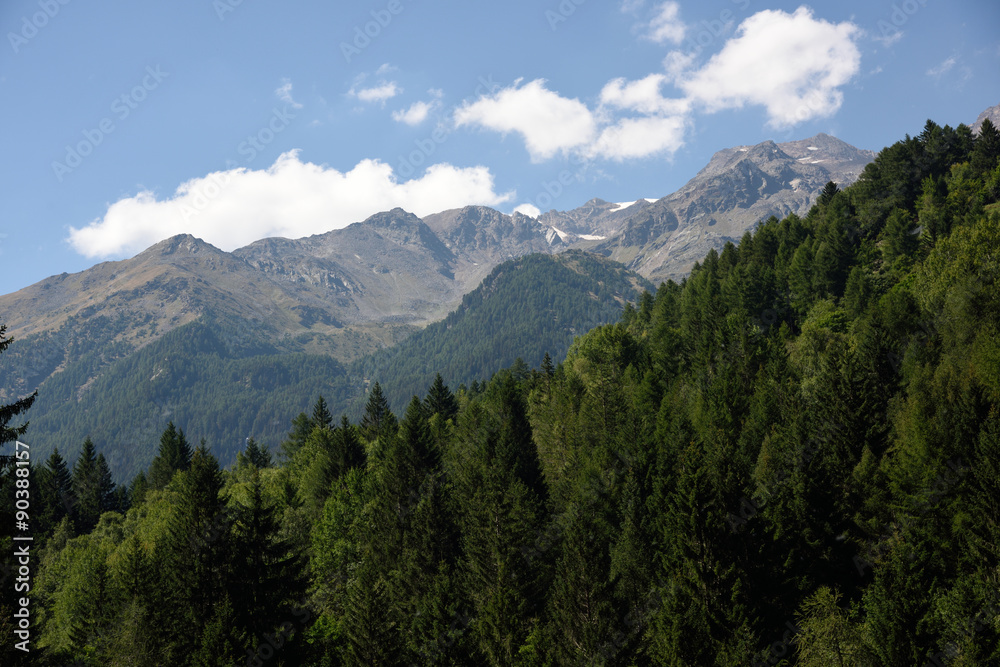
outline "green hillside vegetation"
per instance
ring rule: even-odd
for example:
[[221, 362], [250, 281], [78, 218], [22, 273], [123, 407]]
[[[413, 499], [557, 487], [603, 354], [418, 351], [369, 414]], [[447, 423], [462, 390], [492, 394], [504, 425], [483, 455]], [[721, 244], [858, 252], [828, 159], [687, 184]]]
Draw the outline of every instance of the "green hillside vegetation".
[[[985, 124], [981, 135], [928, 123], [923, 132], [884, 150], [855, 186], [840, 192], [832, 183], [808, 216], [768, 220], [736, 244], [709, 254], [681, 284], [667, 282], [611, 323], [577, 338], [561, 363], [529, 370], [525, 363], [497, 373], [478, 392], [449, 390], [441, 380], [397, 415], [376, 383], [359, 423], [335, 419], [325, 401], [295, 419], [279, 450], [251, 442], [228, 469], [171, 426], [162, 434], [157, 460], [122, 493], [109, 484], [89, 446], [71, 473], [56, 456], [34, 468], [36, 549], [42, 554], [33, 593], [36, 665], [377, 665], [1000, 665], [1000, 209], [1000, 134]], [[5, 586], [2, 618], [11, 623], [11, 586]], [[3, 664], [17, 664], [8, 641]], [[8, 473], [2, 498], [14, 497]]]
[[47, 344], [49, 336], [72, 338], [63, 332], [31, 337], [15, 346], [4, 379], [49, 377], [39, 388], [39, 397], [29, 415], [38, 456], [45, 457], [60, 443], [77, 443], [90, 436], [98, 445], [118, 480], [128, 480], [149, 465], [156, 451], [150, 447], [168, 420], [204, 439], [223, 466], [232, 464], [248, 436], [263, 442], [279, 442], [287, 428], [288, 415], [298, 413], [319, 394], [327, 397], [333, 410], [359, 416], [365, 404], [363, 376], [381, 378], [394, 407], [404, 406], [412, 395], [422, 392], [440, 371], [452, 386], [484, 379], [521, 357], [538, 364], [546, 353], [562, 357], [576, 335], [617, 319], [626, 300], [636, 301], [647, 283], [614, 262], [576, 251], [557, 257], [534, 255], [502, 264], [444, 321], [430, 326], [397, 350], [367, 357], [346, 369], [329, 355], [298, 353], [299, 341], [271, 344], [266, 332], [250, 330], [243, 322], [205, 317], [171, 331], [137, 351], [120, 340], [132, 322], [129, 318], [92, 317], [64, 355], [47, 358], [43, 352], [60, 347]]
[[178, 328], [137, 351], [104, 365], [99, 353], [84, 356], [50, 378], [40, 387], [38, 400], [30, 413], [32, 441], [37, 443], [37, 456], [47, 456], [58, 443], [79, 442], [88, 436], [98, 443], [118, 479], [129, 479], [149, 465], [156, 451], [150, 447], [167, 421], [171, 419], [184, 429], [211, 439], [213, 454], [229, 465], [250, 435], [265, 441], [278, 441], [287, 427], [287, 416], [300, 410], [304, 400], [318, 392], [343, 401], [348, 395], [348, 381], [343, 367], [330, 356], [280, 352], [255, 335], [236, 337], [237, 330], [231, 323], [200, 320]]
[[351, 375], [379, 380], [393, 408], [402, 411], [411, 397], [424, 391], [439, 373], [450, 386], [472, 385], [488, 378], [499, 369], [511, 366], [518, 358], [530, 366], [540, 366], [546, 354], [558, 359], [564, 356], [574, 338], [600, 325], [616, 321], [626, 301], [636, 303], [643, 291], [654, 286], [621, 265], [581, 251], [569, 251], [559, 255], [530, 255], [504, 263], [495, 268], [477, 289], [465, 296], [461, 305], [442, 321], [432, 324], [399, 345], [365, 359], [351, 367]]

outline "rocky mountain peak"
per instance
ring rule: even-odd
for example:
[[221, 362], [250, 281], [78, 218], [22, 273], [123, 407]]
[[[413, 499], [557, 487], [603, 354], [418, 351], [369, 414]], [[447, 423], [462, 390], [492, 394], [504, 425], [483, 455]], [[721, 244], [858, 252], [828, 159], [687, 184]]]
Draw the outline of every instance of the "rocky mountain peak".
[[985, 110], [980, 114], [971, 129], [976, 134], [978, 134], [981, 128], [983, 123], [987, 118], [991, 120], [992, 124], [1000, 130], [1000, 105], [996, 105]]

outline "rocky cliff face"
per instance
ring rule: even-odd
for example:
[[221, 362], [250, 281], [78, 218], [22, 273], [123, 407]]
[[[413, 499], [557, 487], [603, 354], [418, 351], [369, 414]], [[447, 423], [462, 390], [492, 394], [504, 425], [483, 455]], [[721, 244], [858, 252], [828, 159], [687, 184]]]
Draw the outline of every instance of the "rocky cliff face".
[[[604, 240], [580, 242], [579, 245], [620, 261], [656, 283], [668, 279], [678, 280], [712, 248], [720, 249], [727, 241], [736, 242], [748, 230], [773, 215], [780, 218], [790, 213], [806, 214], [827, 182], [833, 181], [842, 187], [852, 184], [875, 155], [872, 151], [860, 150], [824, 133], [809, 139], [778, 144], [770, 140], [754, 146], [743, 146], [718, 151], [707, 166], [677, 192], [651, 203], [641, 201], [612, 217], [614, 210], [606, 211], [602, 219]], [[593, 201], [581, 209], [561, 216], [582, 221], [593, 215]], [[621, 227], [612, 230], [606, 224], [612, 218]], [[541, 216], [540, 221], [556, 221], [557, 215]]]
[[975, 122], [971, 127], [972, 131], [977, 135], [983, 123], [987, 118], [991, 120], [992, 124], [1000, 130], [1000, 104], [989, 108], [985, 110], [980, 114]]

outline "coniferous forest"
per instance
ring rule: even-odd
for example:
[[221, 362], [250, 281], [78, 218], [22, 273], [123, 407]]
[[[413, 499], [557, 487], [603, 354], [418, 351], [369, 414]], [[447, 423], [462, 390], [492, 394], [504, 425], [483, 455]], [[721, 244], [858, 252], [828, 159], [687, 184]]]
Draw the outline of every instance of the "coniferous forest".
[[[71, 468], [58, 450], [31, 469], [35, 567], [31, 603], [34, 665], [884, 665], [1000, 665], [1000, 133], [987, 121], [980, 133], [934, 124], [882, 151], [856, 184], [841, 191], [831, 183], [807, 216], [766, 220], [739, 242], [709, 254], [680, 285], [669, 281], [624, 310], [619, 322], [579, 336], [564, 359], [547, 358], [535, 369], [520, 361], [470, 388], [450, 388], [439, 378], [403, 410], [391, 411], [388, 387], [372, 384], [363, 417], [355, 423], [332, 413], [322, 397], [290, 422], [283, 442], [247, 442], [235, 465], [221, 470], [208, 442], [165, 423], [154, 462], [127, 485], [116, 485], [104, 457], [87, 440]], [[7, 555], [0, 625], [8, 638], [14, 630], [13, 562]], [[5, 526], [13, 524], [16, 475], [11, 461], [2, 478]], [[12, 441], [19, 406], [0, 409], [0, 441]], [[3, 665], [21, 659], [5, 641]], [[4, 555], [15, 549], [5, 532]]]

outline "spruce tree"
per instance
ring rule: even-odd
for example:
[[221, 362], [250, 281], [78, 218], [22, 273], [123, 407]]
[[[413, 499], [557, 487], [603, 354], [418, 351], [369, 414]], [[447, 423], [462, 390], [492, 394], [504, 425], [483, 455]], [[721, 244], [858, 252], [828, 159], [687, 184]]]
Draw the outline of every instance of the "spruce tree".
[[87, 437], [73, 469], [73, 492], [77, 500], [77, 530], [82, 533], [90, 532], [96, 525], [103, 511], [108, 509], [109, 496], [113, 488], [109, 471], [102, 455], [98, 457], [94, 443]]
[[248, 436], [244, 451], [238, 453], [237, 458], [237, 467], [243, 467], [250, 466], [259, 470], [271, 467], [272, 463], [271, 453], [268, 447], [259, 445], [254, 438]]
[[[27, 411], [32, 405], [37, 397], [37, 390], [30, 395], [8, 404], [0, 404], [0, 448], [7, 443], [14, 442], [19, 437], [26, 433], [28, 426], [27, 422], [16, 427], [10, 426], [11, 420]], [[14, 342], [14, 339], [6, 336], [6, 325], [0, 325], [0, 355]]]
[[222, 486], [222, 475], [216, 459], [201, 445], [192, 455], [190, 468], [184, 472], [178, 487], [178, 500], [166, 530], [167, 534], [158, 546], [166, 580], [171, 582], [169, 605], [176, 611], [167, 619], [172, 655], [176, 657], [191, 655], [197, 648], [202, 631], [216, 614], [216, 606], [224, 600], [231, 563], [230, 520], [220, 493]]
[[333, 421], [333, 417], [329, 410], [326, 402], [323, 396], [319, 396], [313, 408], [311, 419], [313, 427], [327, 428], [331, 428]]
[[361, 424], [361, 429], [365, 439], [370, 442], [380, 438], [386, 438], [395, 434], [397, 422], [377, 380], [372, 385]]
[[436, 414], [440, 414], [442, 419], [446, 420], [450, 419], [454, 419], [458, 411], [458, 404], [456, 399], [449, 389], [444, 383], [442, 376], [438, 372], [425, 398], [424, 403], [428, 416]]
[[65, 461], [56, 446], [46, 462], [47, 475], [40, 479], [39, 493], [45, 508], [46, 514], [45, 523], [53, 529], [66, 516], [74, 517], [77, 502], [73, 487], [73, 478]]
[[233, 602], [233, 621], [240, 636], [246, 636], [250, 651], [256, 652], [266, 642], [265, 634], [273, 633], [283, 619], [292, 618], [291, 606], [301, 600], [305, 592], [302, 563], [291, 544], [280, 536], [281, 527], [275, 505], [266, 497], [259, 472], [254, 470], [245, 499], [237, 501], [232, 510], [232, 574], [229, 595]]
[[154, 459], [149, 470], [148, 480], [151, 490], [159, 490], [165, 488], [170, 482], [177, 471], [188, 469], [192, 458], [191, 448], [186, 440], [183, 430], [177, 430], [171, 420], [160, 439], [158, 455]]
[[975, 140], [973, 152], [970, 160], [973, 168], [980, 174], [988, 172], [994, 169], [1000, 159], [1000, 132], [988, 117], [985, 119]]

